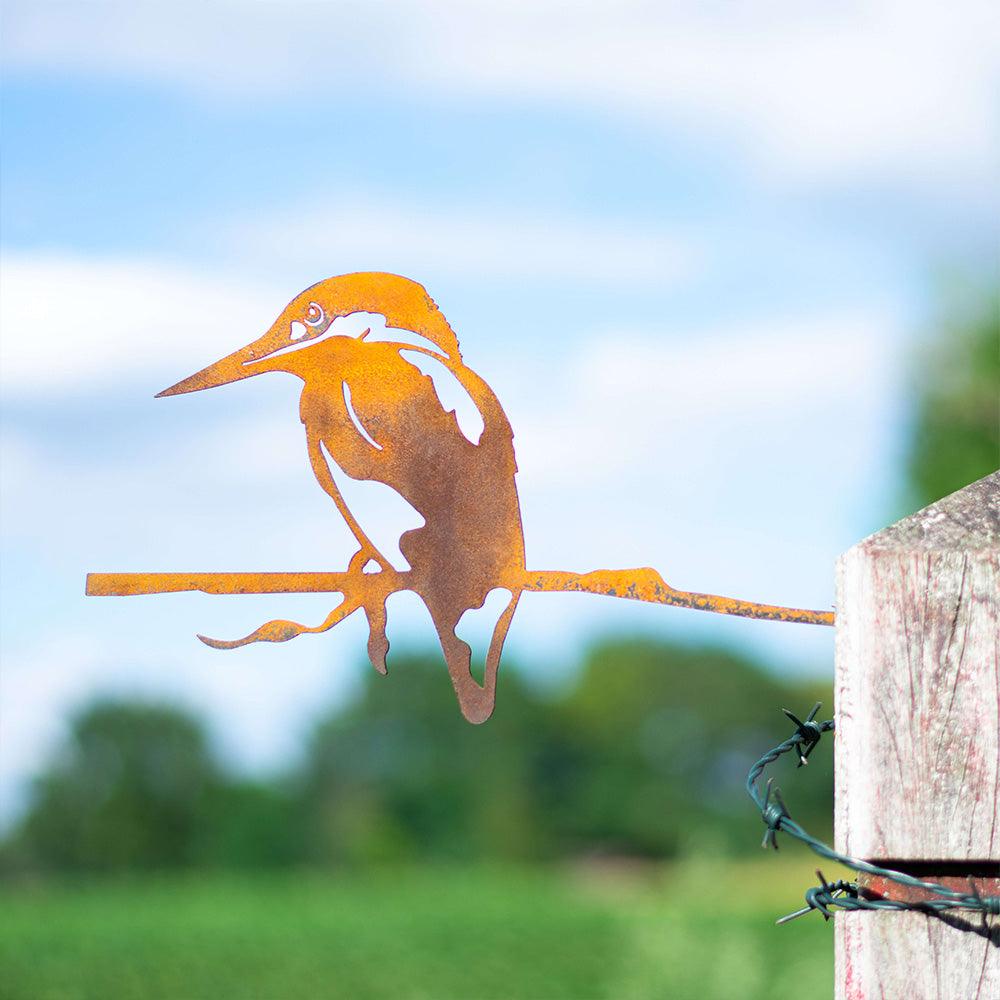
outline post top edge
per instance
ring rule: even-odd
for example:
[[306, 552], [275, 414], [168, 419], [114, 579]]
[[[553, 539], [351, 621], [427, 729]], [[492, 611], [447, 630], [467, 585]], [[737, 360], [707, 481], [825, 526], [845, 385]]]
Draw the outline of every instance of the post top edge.
[[1000, 551], [1000, 471], [997, 471], [869, 536], [856, 544], [850, 551], [857, 549], [871, 550], [876, 549], [922, 551]]

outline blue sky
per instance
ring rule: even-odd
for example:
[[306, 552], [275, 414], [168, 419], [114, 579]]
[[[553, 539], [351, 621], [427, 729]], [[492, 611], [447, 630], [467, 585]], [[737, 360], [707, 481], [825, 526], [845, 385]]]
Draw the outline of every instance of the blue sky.
[[[312, 716], [358, 683], [365, 628], [353, 619], [326, 636], [224, 654], [200, 646], [194, 632], [236, 637], [271, 616], [321, 620], [330, 602], [322, 597], [84, 599], [87, 570], [340, 568], [351, 551], [347, 534], [308, 472], [292, 381], [256, 379], [212, 393], [153, 401], [152, 394], [259, 335], [296, 292], [329, 274], [368, 269], [399, 271], [424, 283], [459, 333], [466, 359], [497, 389], [514, 427], [530, 565], [556, 568], [655, 565], [673, 586], [816, 608], [833, 603], [833, 559], [895, 510], [912, 341], [932, 322], [942, 274], [996, 267], [997, 20], [988, 4], [567, 4], [9, 3], [3, 15], [2, 360], [2, 693], [0, 817], [16, 812], [26, 778], [59, 740], [66, 712], [98, 692], [174, 698], [211, 718], [224, 752], [247, 768], [276, 768], [289, 760]], [[589, 638], [619, 628], [756, 650], [783, 671], [833, 669], [830, 633], [582, 597], [528, 595], [512, 627], [509, 653], [540, 677], [559, 677]], [[389, 632], [398, 645], [430, 641], [430, 626], [414, 598], [397, 597]], [[356, 486], [354, 506], [385, 536], [404, 514], [390, 498]]]

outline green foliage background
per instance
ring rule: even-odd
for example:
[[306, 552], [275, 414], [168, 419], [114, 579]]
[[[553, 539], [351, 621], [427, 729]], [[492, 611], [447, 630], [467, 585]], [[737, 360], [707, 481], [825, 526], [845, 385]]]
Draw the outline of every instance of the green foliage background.
[[914, 419], [906, 463], [906, 499], [909, 510], [917, 510], [1000, 468], [1000, 292], [994, 289], [985, 290], [972, 285], [939, 316], [933, 335], [926, 338], [914, 361], [911, 377], [914, 388]]
[[[103, 702], [86, 707], [74, 720], [67, 744], [35, 786], [32, 808], [5, 846], [2, 900], [7, 924], [0, 940], [0, 995], [11, 998], [207, 998], [212, 997], [485, 998], [797, 997], [802, 979], [831, 980], [831, 937], [819, 920], [782, 935], [773, 928], [774, 916], [793, 906], [809, 877], [809, 859], [759, 858], [760, 824], [741, 787], [749, 763], [789, 730], [777, 708], [830, 697], [826, 684], [784, 684], [744, 657], [718, 649], [621, 638], [590, 650], [575, 680], [557, 694], [542, 694], [508, 666], [500, 711], [488, 725], [473, 728], [460, 718], [443, 663], [433, 655], [396, 656], [388, 680], [369, 671], [358, 701], [331, 711], [315, 726], [300, 765], [281, 779], [251, 783], [226, 772], [199, 721], [175, 707]], [[829, 752], [798, 772], [788, 761], [781, 780], [798, 817], [820, 831], [828, 830], [832, 787]]]
[[[787, 734], [788, 725], [777, 709], [786, 704], [804, 711], [813, 700], [831, 700], [828, 684], [783, 684], [746, 658], [713, 647], [688, 647], [637, 639], [608, 641], [589, 651], [574, 682], [557, 696], [543, 695], [525, 683], [516, 667], [507, 667], [500, 709], [488, 725], [472, 728], [460, 718], [441, 658], [431, 655], [396, 656], [389, 679], [368, 672], [358, 701], [333, 711], [314, 728], [299, 768], [272, 782], [251, 782], [229, 775], [211, 752], [209, 738], [198, 721], [177, 708], [102, 702], [88, 707], [74, 720], [67, 746], [35, 787], [32, 808], [6, 848], [10, 870], [129, 871], [195, 867], [256, 869], [303, 865], [352, 870], [385, 864], [549, 861], [590, 855], [668, 860], [707, 849], [724, 854], [748, 853], [758, 840], [759, 821], [746, 801], [742, 781], [753, 759]], [[795, 783], [796, 814], [821, 832], [828, 829], [832, 780], [829, 758], [817, 758], [805, 781]]]

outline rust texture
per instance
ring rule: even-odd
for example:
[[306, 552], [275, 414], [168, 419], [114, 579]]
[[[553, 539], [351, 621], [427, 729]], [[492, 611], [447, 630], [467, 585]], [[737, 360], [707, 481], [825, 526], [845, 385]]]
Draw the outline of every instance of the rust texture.
[[[861, 895], [866, 899], [875, 900], [885, 899], [911, 903], [920, 903], [938, 898], [935, 893], [915, 887], [900, 884], [883, 877], [859, 873], [857, 881]], [[983, 898], [1000, 896], [1000, 874], [993, 876], [981, 874], [971, 875], [961, 875], [929, 873], [921, 873], [919, 877], [928, 879], [950, 890], [961, 893], [978, 893]], [[983, 865], [1000, 873], [1000, 865], [994, 862]]]
[[[431, 614], [462, 712], [470, 722], [484, 722], [492, 713], [502, 648], [521, 592], [577, 591], [757, 618], [831, 625], [833, 613], [786, 608], [675, 590], [653, 569], [600, 570], [584, 574], [526, 569], [512, 430], [496, 394], [462, 359], [456, 334], [421, 284], [393, 274], [368, 272], [334, 277], [312, 286], [293, 299], [263, 336], [157, 395], [170, 396], [214, 387], [268, 372], [286, 372], [303, 380], [300, 410], [311, 468], [357, 540], [358, 547], [345, 572], [261, 573], [91, 573], [87, 579], [87, 594], [116, 596], [196, 590], [214, 594], [325, 592], [342, 594], [342, 600], [322, 623], [311, 627], [284, 620], [270, 621], [242, 639], [227, 641], [198, 637], [215, 648], [231, 649], [255, 641], [282, 642], [301, 634], [324, 632], [362, 608], [370, 628], [369, 656], [376, 670], [386, 673], [386, 599], [394, 592], [410, 589], [421, 597]], [[398, 546], [411, 567], [400, 571], [377, 549], [343, 499], [331, 472], [331, 459], [350, 478], [380, 482], [399, 492], [424, 518], [424, 526], [403, 533]], [[477, 444], [462, 434], [455, 413], [443, 410], [432, 380], [400, 353], [417, 352], [438, 362], [457, 379], [477, 406], [485, 427]], [[495, 587], [512, 594], [493, 630], [482, 685], [470, 673], [471, 649], [454, 631], [465, 611], [480, 608]], [[335, 319], [356, 313], [382, 314], [388, 328], [420, 334], [430, 347], [340, 335], [330, 329]]]

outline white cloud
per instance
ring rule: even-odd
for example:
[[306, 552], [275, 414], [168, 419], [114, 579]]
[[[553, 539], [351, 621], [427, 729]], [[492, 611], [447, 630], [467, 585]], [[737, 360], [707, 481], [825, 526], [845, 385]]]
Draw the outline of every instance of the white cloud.
[[705, 247], [695, 232], [668, 232], [606, 222], [595, 223], [536, 215], [521, 218], [507, 214], [439, 208], [432, 209], [357, 197], [326, 204], [308, 203], [226, 226], [217, 222], [213, 228], [229, 253], [250, 254], [253, 247], [272, 248], [280, 245], [283, 263], [322, 261], [344, 262], [335, 269], [352, 270], [351, 262], [369, 261], [372, 267], [408, 274], [467, 275], [544, 280], [561, 279], [619, 285], [669, 287], [694, 276], [704, 265]]
[[656, 455], [671, 455], [690, 470], [700, 452], [721, 455], [734, 450], [733, 441], [753, 436], [756, 424], [760, 445], [777, 425], [806, 436], [816, 433], [801, 420], [804, 412], [822, 412], [824, 432], [837, 433], [827, 422], [838, 410], [847, 415], [892, 391], [892, 360], [900, 332], [898, 320], [887, 310], [871, 309], [864, 313], [810, 314], [699, 329], [647, 331], [611, 330], [589, 338], [570, 362], [559, 386], [539, 387], [535, 402], [524, 401], [523, 421], [531, 432], [518, 428], [519, 465], [525, 477], [542, 486], [565, 488], [639, 478]]
[[[0, 387], [7, 398], [70, 392], [112, 384], [140, 373], [161, 373], [172, 381], [258, 337], [300, 288], [271, 286], [160, 263], [9, 252], [5, 255], [0, 281]], [[438, 211], [361, 200], [318, 209], [314, 206], [246, 222], [216, 225], [210, 238], [222, 240], [230, 257], [253, 258], [254, 247], [279, 248], [283, 270], [303, 271], [321, 259], [333, 274], [357, 270], [362, 260], [374, 268], [408, 274], [473, 274], [507, 277], [560, 278], [665, 287], [689, 277], [703, 262], [697, 241], [653, 232], [540, 218], [521, 220], [472, 212]], [[329, 276], [312, 272], [309, 281]]]
[[7, 66], [149, 78], [236, 100], [329, 89], [334, 115], [337, 89], [350, 84], [427, 93], [574, 104], [629, 113], [658, 126], [679, 126], [733, 142], [764, 167], [786, 175], [841, 183], [845, 177], [878, 176], [939, 186], [946, 180], [988, 184], [997, 153], [997, 14], [989, 0], [966, 0], [950, 4], [889, 0], [860, 4], [774, 2], [745, 5], [537, 2], [529, 3], [399, 2], [361, 5], [300, 3], [118, 4], [67, 5], [23, 0], [6, 14]]
[[141, 373], [176, 371], [175, 378], [194, 370], [260, 335], [297, 290], [269, 291], [263, 288], [160, 264], [94, 259], [76, 256], [35, 256], [7, 253], [0, 276], [0, 387], [7, 399], [42, 394], [51, 399], [62, 393], [118, 383]]
[[[642, 115], [646, 119], [737, 137], [754, 159], [781, 172], [831, 180], [848, 173], [875, 172], [929, 177], [953, 171], [964, 177], [971, 166], [981, 179], [997, 148], [995, 83], [1000, 67], [989, 26], [997, 24], [991, 5], [974, 1], [951, 6], [884, 1], [852, 5], [806, 4], [706, 5], [599, 5], [570, 20], [561, 5], [544, 5], [529, 17], [465, 18], [461, 40], [450, 39], [440, 78], [461, 76], [482, 89], [498, 93], [559, 94]], [[490, 40], [487, 48], [474, 43], [478, 33]]]

